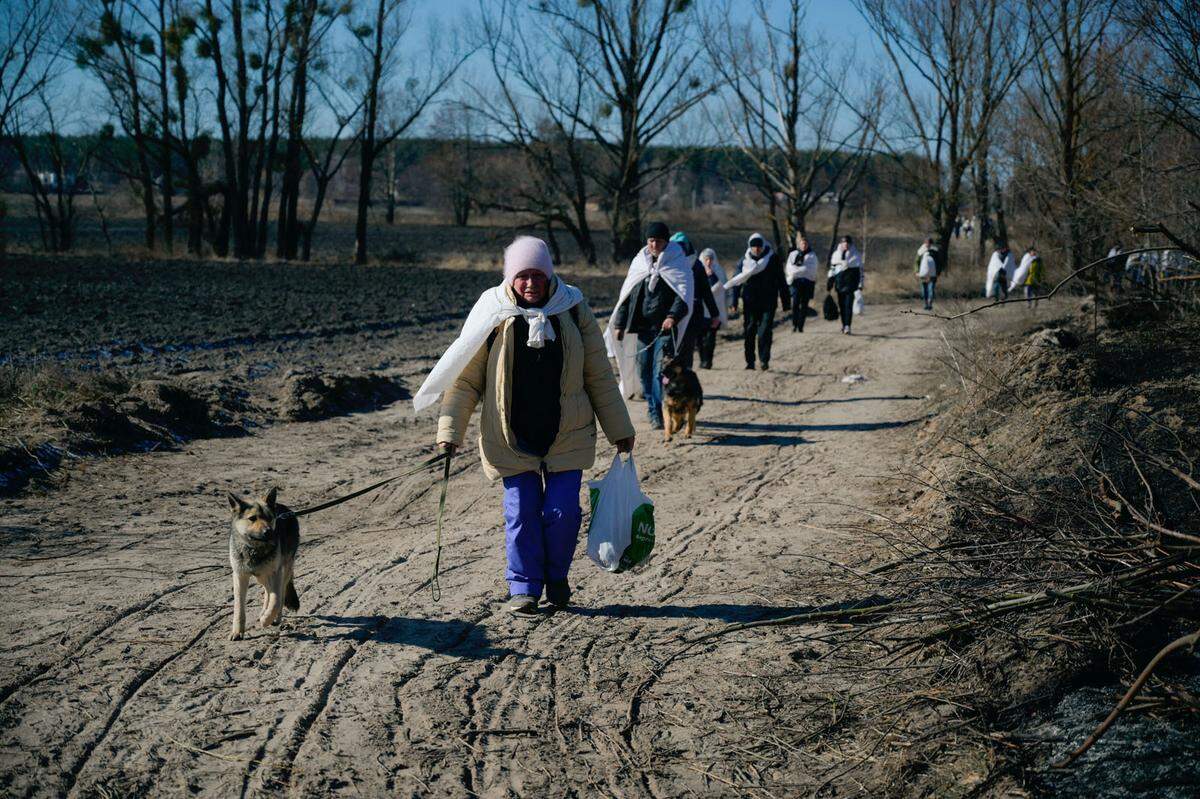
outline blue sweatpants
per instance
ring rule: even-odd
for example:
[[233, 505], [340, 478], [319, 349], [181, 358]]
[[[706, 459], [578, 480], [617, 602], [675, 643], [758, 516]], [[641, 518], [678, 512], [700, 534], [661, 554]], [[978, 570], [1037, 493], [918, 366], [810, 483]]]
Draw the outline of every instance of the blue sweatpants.
[[582, 471], [569, 471], [541, 474], [532, 471], [504, 478], [504, 513], [506, 524], [507, 581], [512, 595], [526, 594], [540, 598], [546, 582], [566, 580], [574, 554], [582, 517], [580, 498]]

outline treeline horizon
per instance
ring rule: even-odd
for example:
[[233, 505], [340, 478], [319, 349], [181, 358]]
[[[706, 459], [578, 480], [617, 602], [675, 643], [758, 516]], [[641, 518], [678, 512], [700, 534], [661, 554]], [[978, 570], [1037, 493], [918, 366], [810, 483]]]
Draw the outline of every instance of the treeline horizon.
[[[1200, 17], [1187, 0], [850, 0], [872, 34], [873, 64], [856, 48], [830, 50], [807, 26], [804, 0], [750, 0], [751, 13], [734, 15], [726, 4], [667, 0], [494, 0], [458, 29], [421, 39], [411, 13], [421, 0], [15, 0], [0, 32], [0, 161], [6, 182], [16, 173], [34, 202], [45, 251], [70, 251], [78, 218], [74, 204], [81, 181], [125, 183], [141, 205], [146, 250], [306, 260], [331, 193], [354, 195], [354, 263], [369, 259], [369, 220], [382, 204], [390, 219], [410, 174], [420, 201], [441, 203], [459, 225], [478, 213], [506, 212], [527, 227], [569, 235], [586, 262], [625, 261], [641, 248], [647, 211], [725, 194], [758, 203], [778, 245], [792, 242], [818, 208], [832, 206], [836, 233], [846, 210], [886, 200], [913, 217], [946, 259], [956, 222], [970, 213], [981, 220], [974, 261], [1020, 217], [1047, 251], [1076, 269], [1137, 230], [1193, 231], [1200, 202], [1200, 54]], [[70, 80], [81, 69], [96, 79], [100, 95], [83, 97]], [[601, 253], [592, 229], [597, 211], [612, 234], [611, 251]], [[96, 118], [112, 120], [92, 135], [65, 135]]]

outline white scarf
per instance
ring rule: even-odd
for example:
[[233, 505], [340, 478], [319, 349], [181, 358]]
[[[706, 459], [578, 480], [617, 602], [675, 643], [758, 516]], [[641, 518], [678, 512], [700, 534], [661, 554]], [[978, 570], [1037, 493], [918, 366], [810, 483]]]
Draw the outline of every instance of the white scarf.
[[836, 250], [831, 260], [830, 267], [828, 271], [828, 277], [833, 277], [848, 269], [858, 268], [862, 269], [862, 263], [861, 258], [855, 246], [851, 244], [844, 253], [840, 249]]
[[556, 278], [551, 287], [552, 294], [545, 305], [539, 308], [522, 308], [512, 300], [505, 284], [487, 290], [481, 295], [470, 312], [458, 337], [447, 349], [413, 397], [414, 411], [419, 412], [436, 403], [440, 395], [453, 384], [493, 331], [508, 318], [522, 315], [529, 323], [528, 347], [542, 348], [547, 340], [553, 341], [557, 337], [549, 318], [568, 311], [583, 300], [582, 291]]
[[[632, 294], [641, 281], [647, 279], [648, 290], [656, 287], [659, 279], [665, 280], [673, 291], [684, 300], [687, 310], [685, 318], [678, 321], [672, 330], [676, 351], [678, 351], [692, 314], [695, 296], [694, 274], [692, 268], [693, 258], [685, 254], [678, 242], [670, 242], [660, 256], [652, 262], [647, 249], [643, 248], [631, 262], [627, 276], [622, 286], [616, 307], [620, 308]], [[615, 311], [604, 333], [608, 355], [616, 360], [622, 396], [629, 397], [637, 384], [635, 362], [638, 344], [637, 336], [626, 334], [621, 341], [617, 340], [612, 323], [615, 316]]]
[[727, 282], [724, 287], [728, 290], [744, 283], [754, 276], [762, 272], [768, 265], [774, 250], [764, 241], [764, 252], [757, 260], [751, 254], [748, 247], [741, 262], [741, 271]]

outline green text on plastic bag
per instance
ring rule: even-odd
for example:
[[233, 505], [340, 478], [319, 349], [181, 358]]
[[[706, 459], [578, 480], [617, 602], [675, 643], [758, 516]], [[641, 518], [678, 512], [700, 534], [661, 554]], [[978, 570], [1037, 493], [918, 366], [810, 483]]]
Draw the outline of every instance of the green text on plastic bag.
[[[647, 558], [653, 549], [655, 538], [654, 506], [648, 502], [636, 507], [632, 515], [632, 528], [631, 541], [622, 555], [615, 573], [621, 573], [639, 564]], [[599, 490], [592, 487], [589, 491], [590, 509], [594, 514], [599, 497]]]

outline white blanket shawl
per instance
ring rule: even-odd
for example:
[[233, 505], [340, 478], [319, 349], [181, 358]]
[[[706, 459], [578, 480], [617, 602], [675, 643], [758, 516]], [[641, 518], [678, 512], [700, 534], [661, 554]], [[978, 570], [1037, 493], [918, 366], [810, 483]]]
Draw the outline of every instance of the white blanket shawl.
[[740, 272], [725, 283], [724, 289], [731, 289], [744, 283], [752, 277], [762, 272], [768, 265], [773, 254], [773, 250], [768, 243], [764, 248], [763, 254], [757, 259], [753, 257], [747, 248], [740, 265]]
[[[626, 278], [621, 289], [616, 308], [622, 307], [642, 280], [648, 279], [648, 288], [654, 288], [659, 280], [665, 280], [673, 291], [684, 300], [687, 307], [686, 317], [678, 322], [672, 330], [675, 346], [678, 351], [692, 314], [695, 296], [692, 256], [686, 255], [679, 243], [671, 242], [653, 265], [647, 249], [643, 248], [632, 261]], [[636, 336], [626, 334], [621, 342], [617, 340], [612, 323], [615, 311], [604, 333], [608, 354], [616, 360], [622, 397], [630, 397], [637, 386], [635, 360], [637, 353], [638, 341]]]
[[459, 337], [450, 345], [429, 374], [413, 398], [414, 411], [419, 412], [436, 403], [441, 394], [452, 385], [479, 350], [494, 329], [510, 317], [523, 316], [529, 321], [528, 346], [540, 349], [546, 340], [555, 340], [555, 333], [549, 317], [566, 312], [583, 300], [582, 291], [555, 278], [551, 296], [544, 307], [536, 308], [522, 308], [511, 300], [504, 284], [484, 291], [468, 315]]
[[995, 251], [992, 255], [988, 265], [985, 288], [985, 298], [993, 298], [993, 291], [997, 276], [1002, 269], [1006, 271], [1006, 278], [1012, 276], [1015, 272], [1016, 263], [1011, 251], [1007, 255], [1002, 257], [999, 251]]
[[1031, 264], [1034, 258], [1030, 253], [1026, 253], [1014, 273], [1010, 276], [1009, 291], [1013, 292], [1020, 286], [1024, 285], [1028, 276]]

